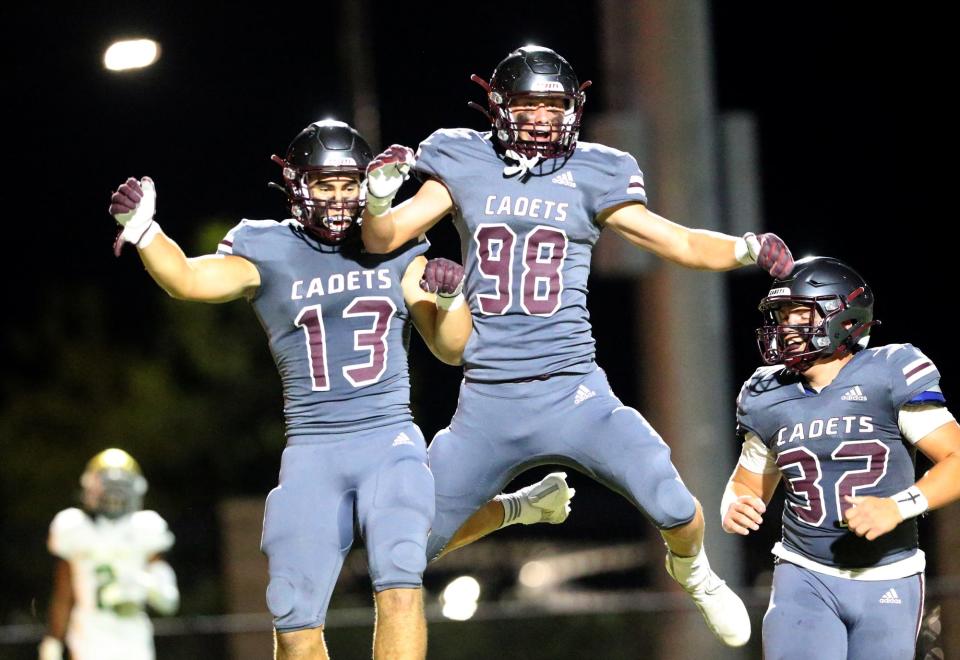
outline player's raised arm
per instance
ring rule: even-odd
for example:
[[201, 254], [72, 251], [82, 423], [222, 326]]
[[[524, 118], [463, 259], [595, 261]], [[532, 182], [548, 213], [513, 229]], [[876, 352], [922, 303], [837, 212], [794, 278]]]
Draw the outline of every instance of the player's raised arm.
[[364, 245], [369, 252], [381, 254], [389, 253], [424, 233], [453, 209], [453, 202], [446, 188], [439, 181], [427, 180], [414, 197], [395, 208], [391, 208], [392, 202], [403, 181], [409, 178], [409, 171], [415, 162], [412, 149], [398, 145], [393, 145], [373, 160], [367, 167], [366, 198], [361, 228]]
[[849, 529], [858, 535], [872, 540], [891, 531], [904, 520], [918, 516], [929, 510], [943, 507], [960, 499], [960, 427], [954, 419], [949, 420], [921, 438], [916, 445], [934, 464], [915, 485], [889, 497], [857, 496], [845, 496], [845, 504], [850, 506], [844, 513]]
[[179, 299], [206, 302], [223, 302], [251, 295], [260, 284], [260, 273], [253, 264], [241, 257], [226, 255], [209, 255], [188, 259], [178, 245], [163, 233], [155, 219], [156, 193], [154, 182], [148, 176], [139, 181], [131, 177], [112, 194], [109, 211], [123, 228], [118, 236], [115, 250], [117, 254], [125, 241], [135, 245], [147, 270], [156, 282], [171, 296]]
[[461, 265], [446, 259], [433, 259], [428, 262], [424, 256], [414, 260], [406, 270], [402, 283], [404, 296], [416, 327], [433, 354], [443, 362], [453, 365], [461, 365], [463, 352], [472, 329], [472, 316], [462, 294], [464, 269]]
[[702, 229], [692, 229], [673, 222], [649, 210], [643, 203], [625, 203], [606, 210], [597, 218], [600, 225], [609, 227], [634, 245], [680, 265], [690, 268], [718, 271], [729, 270], [754, 263], [775, 277], [782, 277], [789, 274], [793, 266], [793, 259], [789, 249], [781, 239], [772, 233], [755, 234], [747, 233], [742, 238]]

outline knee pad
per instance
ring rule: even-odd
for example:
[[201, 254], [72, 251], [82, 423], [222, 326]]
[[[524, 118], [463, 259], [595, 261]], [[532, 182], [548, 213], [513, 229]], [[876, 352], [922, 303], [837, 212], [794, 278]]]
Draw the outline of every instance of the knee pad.
[[369, 566], [375, 589], [380, 590], [393, 587], [414, 587], [420, 585], [426, 564], [426, 547], [427, 535], [433, 521], [435, 508], [433, 476], [428, 467], [419, 457], [406, 456], [385, 467], [379, 474], [373, 501], [373, 508], [365, 518]]

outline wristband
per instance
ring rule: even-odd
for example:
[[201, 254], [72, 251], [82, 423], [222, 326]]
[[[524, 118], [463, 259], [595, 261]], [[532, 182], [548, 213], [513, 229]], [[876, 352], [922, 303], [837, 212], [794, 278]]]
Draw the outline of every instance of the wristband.
[[436, 307], [445, 311], [453, 311], [460, 308], [465, 303], [465, 296], [461, 293], [456, 294], [458, 295], [448, 297], [437, 294], [436, 299]]
[[366, 197], [365, 204], [365, 208], [372, 216], [379, 217], [385, 215], [390, 210], [394, 195], [385, 198], [381, 198], [373, 196], [368, 191]]
[[721, 527], [731, 505], [737, 501], [739, 497], [732, 487], [732, 483], [728, 481], [727, 487], [725, 489], [721, 500], [720, 513]]
[[[756, 258], [755, 254], [759, 254], [759, 242], [755, 234], [751, 232], [747, 233], [736, 239], [734, 246], [734, 254], [737, 262], [743, 265], [752, 265], [756, 263]], [[752, 251], [750, 241], [752, 240], [754, 249]]]
[[155, 221], [151, 221], [151, 223], [141, 236], [135, 243], [136, 247], [139, 249], [145, 249], [161, 231], [159, 224]]
[[902, 491], [891, 496], [904, 520], [916, 517], [924, 513], [928, 510], [929, 506], [927, 499], [920, 489], [914, 485]]

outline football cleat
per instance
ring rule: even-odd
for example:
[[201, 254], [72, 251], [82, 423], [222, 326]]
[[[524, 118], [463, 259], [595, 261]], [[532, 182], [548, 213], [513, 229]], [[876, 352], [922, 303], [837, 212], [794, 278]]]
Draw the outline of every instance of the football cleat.
[[544, 522], [552, 524], [560, 524], [566, 520], [571, 510], [570, 502], [575, 494], [575, 490], [567, 485], [565, 472], [555, 472], [548, 475], [539, 482], [526, 487], [518, 491], [526, 500], [532, 508], [540, 511], [540, 519], [532, 522]]
[[688, 585], [679, 577], [672, 561], [673, 555], [668, 552], [666, 558], [666, 570], [684, 589], [692, 598], [711, 631], [727, 646], [738, 647], [745, 645], [749, 641], [751, 634], [751, 625], [748, 613], [744, 604], [731, 588], [709, 568], [707, 576], [696, 585]]

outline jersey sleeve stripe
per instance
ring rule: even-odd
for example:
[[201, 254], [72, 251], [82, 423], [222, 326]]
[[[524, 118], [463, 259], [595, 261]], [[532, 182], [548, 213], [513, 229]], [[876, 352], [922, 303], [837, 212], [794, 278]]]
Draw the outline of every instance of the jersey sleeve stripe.
[[936, 368], [933, 363], [927, 360], [923, 360], [918, 364], [912, 363], [905, 368], [904, 368], [903, 372], [906, 379], [906, 384], [910, 385], [925, 376], [936, 372]]

